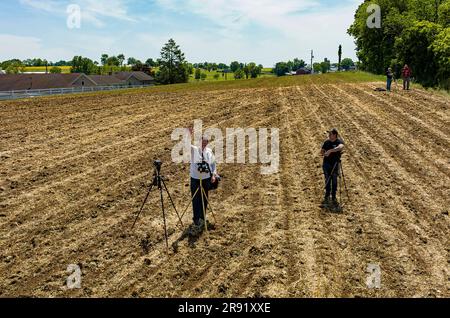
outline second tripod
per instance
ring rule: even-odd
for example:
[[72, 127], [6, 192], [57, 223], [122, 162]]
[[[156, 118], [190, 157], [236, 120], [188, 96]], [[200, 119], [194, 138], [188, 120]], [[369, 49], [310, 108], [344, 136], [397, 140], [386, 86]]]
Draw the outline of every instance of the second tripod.
[[132, 229], [134, 228], [138, 220], [138, 219], [144, 208], [154, 187], [158, 187], [160, 194], [160, 200], [162, 213], [164, 224], [164, 233], [166, 244], [167, 249], [169, 248], [168, 239], [167, 223], [166, 214], [164, 203], [163, 190], [167, 193], [171, 204], [177, 215], [179, 222], [183, 228], [183, 223], [181, 218], [176, 208], [169, 191], [168, 190], [164, 178], [161, 174], [161, 169], [162, 163], [159, 159], [153, 163], [155, 168], [153, 181], [150, 185], [147, 193], [143, 203], [137, 215], [133, 224]]

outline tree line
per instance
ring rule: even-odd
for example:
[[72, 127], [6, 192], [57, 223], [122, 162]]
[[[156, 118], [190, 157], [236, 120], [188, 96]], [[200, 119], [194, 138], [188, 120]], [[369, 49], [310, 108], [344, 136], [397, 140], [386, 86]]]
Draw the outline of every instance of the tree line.
[[[11, 74], [25, 73], [26, 67], [33, 66], [48, 66], [50, 73], [61, 73], [61, 66], [70, 66], [72, 73], [84, 73], [88, 75], [96, 74], [100, 75], [105, 74], [109, 74], [120, 71], [142, 71], [154, 77], [158, 83], [163, 84], [185, 83], [189, 81], [190, 75], [194, 75], [195, 79], [205, 79], [207, 75], [200, 70], [214, 71], [222, 71], [222, 76], [227, 76], [228, 73], [233, 73], [234, 79], [249, 78], [256, 78], [261, 74], [263, 67], [253, 62], [246, 64], [235, 61], [228, 65], [224, 63], [213, 63], [209, 62], [192, 64], [187, 62], [184, 54], [174, 40], [170, 39], [162, 48], [160, 54], [160, 58], [156, 59], [150, 58], [143, 62], [133, 57], [126, 58], [124, 54], [110, 56], [107, 54], [102, 54], [100, 58], [100, 63], [83, 56], [76, 56], [70, 61], [61, 61], [56, 63], [48, 62], [43, 59], [31, 59], [23, 61], [16, 59], [11, 60], [0, 63], [0, 68]], [[220, 77], [216, 73], [215, 77]]]
[[[342, 46], [339, 46], [338, 53], [339, 63], [333, 63], [326, 57], [323, 62], [319, 62], [313, 63], [313, 71], [316, 73], [326, 73], [330, 71], [333, 66], [339, 71], [343, 70], [348, 71], [355, 64], [351, 58], [346, 58], [342, 60]], [[278, 76], [284, 76], [293, 72], [296, 72], [302, 69], [308, 69], [310, 72], [311, 66], [301, 59], [295, 58], [286, 62], [277, 62], [273, 70], [273, 73]]]
[[[354, 23], [350, 26], [348, 33], [356, 38], [357, 54], [360, 61], [360, 68], [377, 74], [384, 74], [387, 68], [391, 67], [399, 78], [403, 64], [408, 64], [412, 69], [416, 81], [427, 87], [434, 87], [439, 86], [450, 90], [450, 0], [384, 0], [370, 1], [366, 0], [356, 11]], [[373, 3], [379, 5], [381, 9], [381, 28], [368, 28], [367, 19], [371, 13], [367, 13], [368, 6]]]

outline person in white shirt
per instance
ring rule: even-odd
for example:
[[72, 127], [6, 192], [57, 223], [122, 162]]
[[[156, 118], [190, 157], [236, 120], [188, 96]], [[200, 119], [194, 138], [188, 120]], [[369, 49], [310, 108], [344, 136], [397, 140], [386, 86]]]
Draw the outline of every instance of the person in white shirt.
[[[193, 209], [193, 220], [195, 225], [200, 226], [204, 225], [204, 220], [208, 206], [209, 190], [211, 187], [211, 183], [215, 183], [218, 177], [217, 168], [214, 155], [211, 149], [207, 147], [209, 143], [209, 138], [203, 135], [201, 148], [191, 144], [190, 176], [191, 178], [191, 189]], [[192, 137], [193, 129], [189, 128], [190, 134]], [[202, 195], [200, 185], [203, 187], [204, 192]], [[201, 199], [203, 194], [203, 200]]]

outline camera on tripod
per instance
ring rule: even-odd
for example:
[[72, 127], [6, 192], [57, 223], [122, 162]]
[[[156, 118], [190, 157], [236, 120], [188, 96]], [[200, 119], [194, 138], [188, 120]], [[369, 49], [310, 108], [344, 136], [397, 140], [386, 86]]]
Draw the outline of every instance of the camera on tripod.
[[160, 193], [161, 207], [163, 216], [164, 226], [164, 230], [167, 252], [169, 248], [168, 237], [166, 214], [164, 203], [163, 192], [166, 192], [172, 206], [175, 211], [179, 221], [179, 222], [183, 228], [182, 219], [179, 214], [176, 208], [173, 200], [166, 185], [164, 177], [161, 174], [162, 160], [155, 160], [153, 164], [154, 164], [155, 169], [152, 183], [150, 183], [148, 192], [140, 209], [136, 216], [135, 220], [131, 229], [134, 229], [139, 217], [140, 216], [149, 197], [152, 190], [158, 188]]
[[209, 164], [207, 162], [203, 161], [201, 163], [197, 163], [197, 168], [200, 173], [210, 173], [210, 171]]
[[154, 160], [154, 165], [156, 170], [159, 172], [161, 171], [162, 164], [163, 164], [161, 160], [156, 160], [155, 162]]

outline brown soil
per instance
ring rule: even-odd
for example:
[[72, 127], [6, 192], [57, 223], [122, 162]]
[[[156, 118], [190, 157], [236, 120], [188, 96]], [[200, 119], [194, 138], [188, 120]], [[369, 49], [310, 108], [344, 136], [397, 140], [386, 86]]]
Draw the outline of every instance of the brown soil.
[[[293, 297], [449, 297], [450, 119], [450, 102], [448, 98], [419, 90], [389, 94], [373, 91], [375, 84], [308, 85], [296, 87], [202, 92], [142, 93], [65, 97], [6, 102], [0, 104], [0, 296], [75, 297], [239, 297], [250, 296]], [[188, 166], [170, 163], [171, 133], [174, 128], [189, 126], [196, 118], [204, 120], [205, 126], [230, 127], [279, 127], [281, 136], [281, 172], [275, 176], [259, 175], [260, 166], [223, 164], [219, 167], [224, 179], [221, 189], [212, 195], [216, 228], [195, 241], [183, 240], [167, 256], [158, 195], [152, 195], [134, 231], [130, 229], [152, 175], [152, 161], [157, 158], [164, 160], [163, 173], [169, 178], [168, 185], [179, 210], [184, 210], [189, 200]], [[323, 180], [319, 152], [327, 128], [338, 126], [348, 146], [343, 161], [351, 201], [345, 200], [344, 213], [331, 213], [318, 207], [322, 198]], [[65, 283], [68, 264], [79, 264], [82, 269], [82, 289], [68, 291]], [[381, 265], [382, 289], [368, 289], [366, 267], [371, 263]], [[168, 210], [169, 240], [172, 244], [182, 236], [174, 211]], [[190, 208], [184, 219], [185, 228], [190, 221]]]

